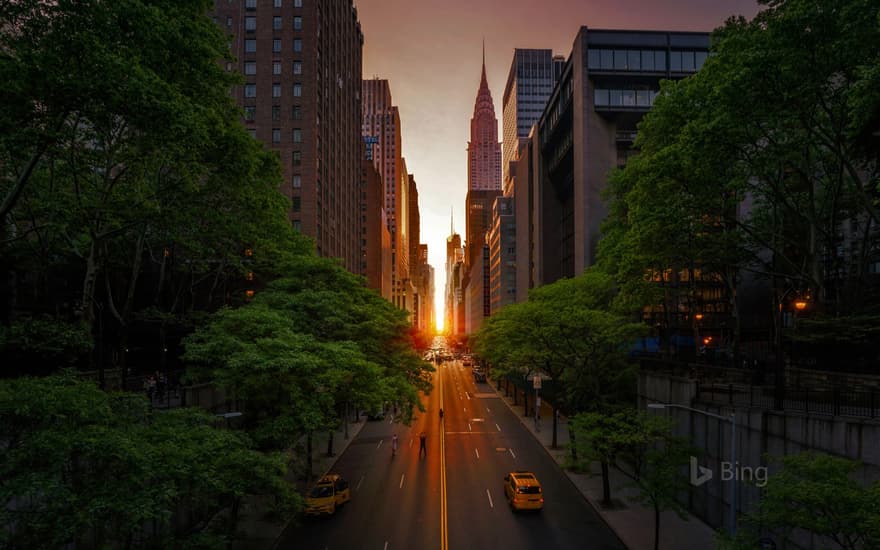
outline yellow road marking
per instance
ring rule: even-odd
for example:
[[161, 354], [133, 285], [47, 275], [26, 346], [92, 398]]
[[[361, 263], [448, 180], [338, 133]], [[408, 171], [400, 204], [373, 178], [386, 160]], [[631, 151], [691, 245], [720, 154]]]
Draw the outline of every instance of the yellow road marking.
[[[445, 457], [445, 436], [444, 421], [441, 417], [440, 424], [440, 445], [441, 467], [441, 550], [448, 550], [448, 531], [447, 508], [446, 478]], [[440, 399], [440, 407], [442, 410], [443, 404], [443, 393], [442, 376], [439, 381]]]

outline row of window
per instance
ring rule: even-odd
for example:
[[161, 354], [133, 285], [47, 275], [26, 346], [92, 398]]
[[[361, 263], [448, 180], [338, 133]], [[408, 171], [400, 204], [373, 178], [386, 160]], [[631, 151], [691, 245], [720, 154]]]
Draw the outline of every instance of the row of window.
[[590, 49], [588, 53], [588, 69], [596, 70], [665, 72], [668, 66], [671, 72], [695, 72], [701, 68], [708, 56], [708, 51], [682, 51], [646, 50]]
[[[257, 39], [245, 39], [245, 53], [256, 53], [257, 49]], [[303, 41], [299, 38], [295, 38], [293, 41], [293, 52], [303, 52]], [[282, 52], [282, 39], [273, 39], [272, 49], [273, 53], [278, 53]]]
[[[255, 10], [257, 7], [257, 0], [246, 0], [245, 5], [248, 10]], [[303, 8], [303, 0], [293, 0], [293, 7], [298, 8]], [[283, 8], [283, 0], [273, 0], [274, 8]]]
[[[246, 98], [253, 98], [257, 97], [257, 85], [253, 83], [246, 83], [244, 89]], [[282, 97], [282, 85], [279, 83], [273, 83], [272, 88], [272, 97]], [[293, 97], [302, 97], [302, 84], [297, 83], [292, 86]]]
[[[255, 32], [257, 28], [257, 17], [253, 16], [245, 16], [245, 30], [248, 32]], [[303, 19], [300, 15], [293, 17], [293, 30], [298, 31], [303, 31]], [[273, 30], [283, 30], [283, 20], [281, 16], [273, 16]], [[230, 19], [226, 19], [228, 27], [231, 23]]]
[[[302, 143], [302, 129], [296, 128], [292, 130], [292, 143]], [[281, 129], [277, 128], [272, 128], [272, 143], [277, 144], [281, 143]]]
[[[256, 120], [256, 111], [257, 107], [253, 105], [248, 105], [244, 107], [244, 116], [246, 121], [252, 121]], [[291, 112], [291, 120], [302, 120], [302, 107], [299, 105], [293, 105]], [[281, 121], [281, 105], [272, 105], [272, 121]]]
[[594, 89], [594, 102], [595, 106], [651, 107], [653, 104], [658, 92], [653, 90], [624, 90], [602, 89]]
[[[246, 61], [244, 64], [244, 74], [249, 76], [257, 74], [257, 62], [253, 61]], [[302, 75], [303, 62], [299, 60], [292, 61], [292, 73], [295, 75]], [[278, 75], [282, 74], [282, 61], [273, 61], [272, 66], [272, 75]]]

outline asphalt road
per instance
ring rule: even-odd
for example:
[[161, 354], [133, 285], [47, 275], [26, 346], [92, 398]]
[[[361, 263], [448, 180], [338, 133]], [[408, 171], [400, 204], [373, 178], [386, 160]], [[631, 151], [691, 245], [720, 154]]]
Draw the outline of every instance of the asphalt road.
[[[501, 550], [538, 549], [620, 549], [624, 548], [550, 456], [486, 383], [475, 383], [470, 370], [457, 361], [440, 364], [434, 376], [435, 390], [425, 398], [426, 413], [418, 415], [410, 427], [389, 420], [369, 422], [343, 453], [332, 470], [350, 480], [353, 499], [330, 518], [305, 519], [285, 530], [278, 548], [320, 550], [373, 549], [380, 550], [415, 549], [460, 550], [494, 548]], [[504, 474], [516, 469], [532, 470], [543, 485], [545, 504], [542, 512], [513, 512], [507, 504], [502, 486]], [[427, 458], [419, 456], [419, 432], [427, 432]], [[395, 432], [400, 438], [397, 456], [391, 457], [390, 441]], [[441, 399], [445, 415], [442, 423], [438, 417]]]

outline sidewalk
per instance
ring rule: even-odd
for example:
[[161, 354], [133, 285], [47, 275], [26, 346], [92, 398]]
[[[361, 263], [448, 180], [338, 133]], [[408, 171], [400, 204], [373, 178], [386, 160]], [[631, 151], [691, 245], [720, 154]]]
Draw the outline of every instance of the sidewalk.
[[[269, 513], [271, 501], [263, 497], [250, 497], [242, 503], [238, 528], [238, 536], [231, 547], [235, 550], [258, 549], [272, 549], [276, 547], [278, 540], [289, 521], [283, 518], [273, 518]], [[352, 440], [356, 438], [366, 422], [366, 416], [361, 413], [359, 422], [348, 424], [348, 436], [346, 440], [344, 426], [336, 431], [334, 437], [333, 456], [327, 456], [327, 433], [316, 434], [313, 444], [312, 453], [313, 461], [312, 465], [313, 481], [327, 473], [332, 469], [340, 455], [344, 452]], [[290, 478], [290, 482], [296, 485], [296, 489], [302, 492], [310, 483]]]
[[[595, 475], [588, 475], [565, 470], [566, 473], [603, 520], [610, 527], [629, 550], [653, 550], [654, 534], [654, 511], [628, 498], [638, 492], [634, 489], [623, 487], [627, 480], [618, 472], [611, 470], [610, 479], [614, 509], [605, 509], [599, 504], [602, 499], [602, 480], [598, 463], [591, 468]], [[569, 438], [568, 425], [564, 416], [560, 418], [557, 431], [558, 449], [552, 449], [552, 408], [542, 400], [540, 414], [540, 431], [536, 430], [534, 417], [523, 417], [524, 410], [521, 395], [517, 405], [513, 405], [513, 387], [509, 397], [505, 397], [504, 385], [497, 391], [495, 381], [490, 379], [488, 384], [517, 416], [522, 423], [545, 448], [562, 468], [567, 463]], [[683, 548], [709, 550], [714, 548], [714, 529], [691, 515], [688, 520], [682, 520], [673, 511], [661, 512], [659, 550], [679, 550]], [[531, 394], [529, 404], [532, 410], [533, 403]]]

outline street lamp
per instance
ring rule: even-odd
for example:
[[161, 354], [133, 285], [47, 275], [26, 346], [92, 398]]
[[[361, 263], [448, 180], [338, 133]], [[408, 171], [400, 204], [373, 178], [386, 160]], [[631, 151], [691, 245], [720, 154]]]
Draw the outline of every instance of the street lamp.
[[[646, 408], [653, 409], [660, 409], [675, 408], [698, 413], [703, 415], [721, 420], [730, 422], [732, 427], [731, 434], [730, 456], [731, 466], [734, 470], [737, 468], [736, 453], [736, 414], [733, 412], [728, 416], [719, 415], [698, 409], [682, 405], [669, 403], [649, 403]], [[730, 529], [730, 533], [733, 538], [736, 532], [736, 487], [738, 475], [735, 472], [730, 487], [730, 510], [729, 515]]]

